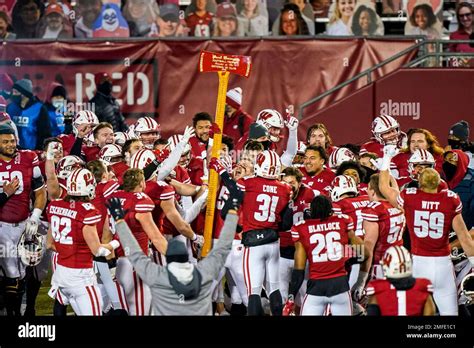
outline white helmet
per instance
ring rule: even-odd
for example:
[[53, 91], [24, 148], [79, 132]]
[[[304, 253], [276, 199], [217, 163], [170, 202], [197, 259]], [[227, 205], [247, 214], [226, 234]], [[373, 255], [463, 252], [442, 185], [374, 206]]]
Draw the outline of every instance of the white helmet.
[[343, 147], [341, 147], [332, 152], [329, 158], [329, 165], [331, 169], [337, 169], [343, 162], [348, 161], [357, 161], [357, 159], [354, 153], [348, 149]]
[[26, 238], [27, 233], [26, 230], [21, 234], [17, 247], [18, 255], [23, 263], [27, 266], [36, 266], [40, 263], [45, 252], [45, 236], [38, 233], [36, 233], [28, 238]]
[[130, 162], [130, 167], [133, 168], [144, 169], [145, 167], [156, 159], [154, 152], [148, 149], [143, 149], [138, 151], [131, 157]]
[[70, 155], [63, 157], [57, 164], [56, 171], [57, 177], [61, 179], [67, 179], [70, 174], [71, 174], [73, 170], [83, 168], [85, 165], [85, 163], [80, 157], [72, 155]]
[[417, 149], [410, 157], [408, 161], [408, 171], [412, 179], [417, 179], [417, 176], [414, 170], [416, 165], [430, 165], [431, 168], [434, 168], [435, 164], [435, 160], [433, 156], [429, 151], [421, 149]]
[[92, 129], [93, 128], [99, 124], [99, 122], [98, 118], [94, 112], [87, 110], [82, 110], [75, 115], [72, 125], [74, 133], [77, 137], [78, 131], [77, 127], [82, 124], [88, 124], [92, 125]]
[[396, 279], [408, 277], [412, 275], [412, 264], [411, 255], [405, 247], [401, 246], [390, 246], [386, 251], [381, 262], [383, 269], [384, 274], [386, 278]]
[[[149, 117], [140, 117], [134, 127], [134, 132], [138, 138], [142, 140], [144, 146], [150, 149], [153, 149], [154, 142], [160, 138], [160, 125], [153, 118]], [[141, 135], [145, 133], [157, 133], [157, 135], [151, 139], [146, 141], [143, 140]]]
[[281, 162], [280, 158], [277, 153], [271, 150], [265, 150], [257, 155], [256, 160], [254, 166], [255, 175], [261, 177], [269, 179], [275, 179], [279, 178], [281, 170]]
[[99, 154], [99, 158], [104, 161], [107, 166], [109, 166], [119, 161], [122, 157], [122, 147], [116, 144], [107, 144], [100, 150]]
[[353, 177], [346, 175], [340, 175], [336, 176], [332, 182], [331, 199], [334, 202], [341, 200], [342, 195], [349, 193], [353, 193], [357, 195], [358, 191], [357, 185]]
[[[256, 120], [257, 123], [261, 124], [267, 128], [269, 132], [272, 127], [283, 129], [284, 127], [284, 121], [282, 115], [277, 111], [273, 109], [264, 109], [258, 113]], [[270, 134], [270, 140], [273, 142], [277, 142], [281, 139]]]
[[[185, 146], [183, 151], [181, 155], [181, 157], [185, 156], [186, 158], [186, 162], [182, 163], [181, 159], [178, 164], [183, 167], [186, 168], [189, 163], [191, 159], [191, 146], [189, 142], [185, 144]], [[168, 142], [166, 146], [171, 153], [181, 141], [183, 137], [182, 135], [172, 135], [168, 140]]]
[[[398, 122], [392, 117], [388, 115], [382, 114], [374, 119], [372, 123], [372, 132], [375, 138], [379, 143], [383, 145], [392, 144], [397, 144], [400, 139], [400, 127]], [[382, 135], [393, 130], [397, 131], [396, 139], [391, 140], [387, 142], [383, 139]]]
[[462, 294], [468, 299], [468, 303], [470, 303], [474, 302], [474, 273], [469, 273], [471, 274], [466, 275], [461, 282], [461, 294]]
[[84, 196], [93, 199], [95, 196], [95, 189], [96, 183], [95, 179], [93, 175], [89, 170], [85, 169], [75, 169], [67, 179], [66, 185], [67, 189], [67, 194], [70, 196]]
[[114, 134], [115, 144], [120, 145], [118, 146], [123, 146], [126, 141], [131, 139], [131, 138], [127, 132], [115, 132]]

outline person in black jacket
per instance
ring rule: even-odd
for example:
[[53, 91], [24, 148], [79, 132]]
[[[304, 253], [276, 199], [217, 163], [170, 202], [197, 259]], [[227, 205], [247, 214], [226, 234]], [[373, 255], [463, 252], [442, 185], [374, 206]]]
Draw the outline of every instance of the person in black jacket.
[[120, 110], [120, 106], [116, 100], [111, 94], [112, 90], [112, 78], [106, 73], [99, 73], [95, 75], [95, 82], [97, 89], [95, 96], [89, 101], [94, 104], [96, 114], [100, 122], [109, 122], [113, 127], [114, 132], [125, 131], [129, 128], [124, 122], [124, 118]]

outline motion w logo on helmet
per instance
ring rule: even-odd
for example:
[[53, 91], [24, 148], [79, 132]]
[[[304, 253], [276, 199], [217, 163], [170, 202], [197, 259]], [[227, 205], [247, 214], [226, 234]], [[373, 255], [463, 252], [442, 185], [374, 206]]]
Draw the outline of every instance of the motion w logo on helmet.
[[[223, 128], [225, 104], [228, 82], [230, 74], [231, 73], [246, 77], [250, 76], [251, 66], [251, 57], [247, 56], [230, 55], [206, 51], [202, 51], [200, 55], [199, 64], [199, 72], [217, 72], [219, 80], [218, 92], [215, 119], [214, 123], [221, 131]], [[212, 231], [214, 219], [218, 178], [218, 173], [211, 169], [209, 176], [209, 190], [207, 204], [204, 232], [204, 237], [205, 241], [202, 252], [202, 256], [206, 256], [211, 249]], [[212, 152], [211, 157], [216, 159], [219, 155], [219, 150], [221, 147], [222, 131], [214, 132]]]

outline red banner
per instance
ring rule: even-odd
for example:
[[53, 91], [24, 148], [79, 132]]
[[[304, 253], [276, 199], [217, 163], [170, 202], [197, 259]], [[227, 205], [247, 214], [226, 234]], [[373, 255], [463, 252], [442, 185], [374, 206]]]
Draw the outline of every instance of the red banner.
[[[35, 92], [42, 99], [49, 97], [51, 83], [56, 82], [65, 84], [69, 99], [77, 103], [88, 102], [95, 92], [94, 73], [108, 72], [113, 78], [113, 95], [120, 101], [125, 116], [155, 115], [161, 124], [165, 137], [180, 131], [188, 124], [195, 113], [202, 111], [214, 113], [217, 94], [217, 80], [213, 74], [200, 74], [196, 68], [202, 50], [252, 57], [252, 76], [247, 79], [234, 75], [230, 77], [229, 89], [239, 86], [243, 89], [243, 108], [253, 116], [265, 108], [295, 111], [300, 104], [343, 82], [377, 63], [414, 44], [414, 40], [303, 39], [305, 40], [249, 39], [230, 41], [157, 41], [153, 40], [74, 42], [27, 42], [23, 41], [5, 42], [0, 48], [0, 59], [1, 71], [10, 74], [14, 79], [29, 78], [33, 81]], [[409, 61], [416, 51], [379, 70], [379, 75], [385, 75]], [[349, 94], [359, 86], [355, 84], [333, 98], [339, 98]], [[319, 107], [326, 105], [335, 99], [327, 98]]]

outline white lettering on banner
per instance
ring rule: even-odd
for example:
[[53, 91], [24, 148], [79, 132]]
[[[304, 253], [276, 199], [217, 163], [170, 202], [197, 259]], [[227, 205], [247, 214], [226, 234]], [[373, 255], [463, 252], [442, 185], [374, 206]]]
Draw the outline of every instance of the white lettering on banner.
[[25, 325], [18, 325], [18, 338], [46, 338], [50, 341], [55, 341], [55, 325], [41, 325], [29, 324], [29, 322], [26, 322]]
[[[150, 97], [150, 82], [146, 74], [139, 72], [129, 72], [125, 75], [119, 72], [115, 72], [111, 75], [113, 82], [113, 92], [115, 96], [125, 90], [125, 99], [117, 98], [117, 101], [121, 107], [124, 102], [128, 105], [143, 105], [147, 103]], [[75, 77], [76, 91], [76, 102], [79, 104], [83, 103], [83, 100], [89, 100], [94, 97], [96, 90], [94, 79], [94, 74], [90, 73], [76, 73]], [[137, 93], [140, 89], [141, 85], [141, 93]]]
[[413, 120], [418, 120], [421, 116], [421, 102], [399, 102], [393, 101], [390, 99], [386, 102], [382, 102], [380, 105], [380, 114], [386, 114], [395, 117], [412, 117]]

